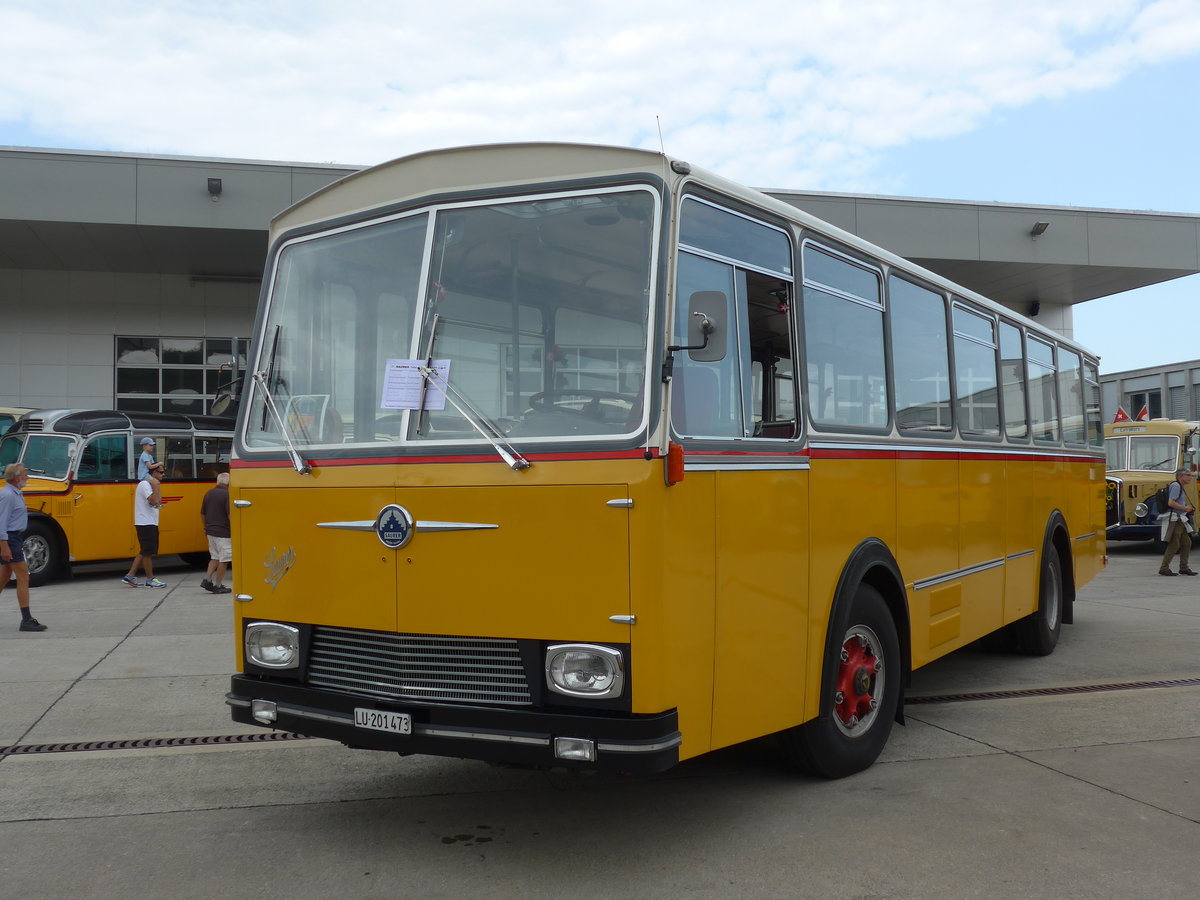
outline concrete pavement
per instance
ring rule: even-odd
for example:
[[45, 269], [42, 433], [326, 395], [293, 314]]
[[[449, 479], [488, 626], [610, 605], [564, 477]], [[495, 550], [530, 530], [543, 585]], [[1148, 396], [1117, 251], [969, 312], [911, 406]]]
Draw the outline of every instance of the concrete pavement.
[[[1157, 558], [1137, 545], [1110, 545], [1111, 566], [1084, 591], [1055, 654], [1041, 660], [964, 650], [917, 673], [910, 698], [1076, 687], [1086, 691], [913, 703], [878, 764], [863, 774], [834, 783], [799, 777], [785, 769], [772, 741], [761, 741], [685, 763], [661, 777], [641, 780], [500, 768], [481, 763], [353, 751], [322, 741], [27, 753], [0, 759], [0, 891], [11, 897], [452, 897], [475, 896], [927, 898], [931, 897], [1194, 898], [1200, 889], [1200, 579], [1157, 577]], [[131, 589], [118, 582], [124, 568], [91, 568], [68, 582], [33, 590], [33, 613], [51, 628], [43, 634], [20, 634], [12, 589], [0, 596], [0, 746], [257, 733], [232, 723], [221, 699], [233, 664], [231, 600], [200, 590], [198, 571], [162, 567], [168, 589]]]

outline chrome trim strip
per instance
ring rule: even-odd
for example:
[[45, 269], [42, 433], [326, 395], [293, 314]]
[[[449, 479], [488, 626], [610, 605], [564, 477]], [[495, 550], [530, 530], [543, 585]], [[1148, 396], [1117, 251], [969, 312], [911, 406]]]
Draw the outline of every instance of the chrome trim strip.
[[960, 578], [1003, 566], [1006, 562], [1006, 558], [999, 558], [929, 578], [914, 581], [913, 586], [914, 591], [922, 590], [940, 584], [956, 580]]
[[548, 747], [550, 743], [550, 737], [535, 737], [510, 734], [472, 732], [442, 727], [435, 727], [413, 724], [414, 732], [425, 736], [467, 739]]
[[429, 533], [474, 530], [490, 530], [499, 528], [498, 524], [429, 521], [417, 520], [415, 524], [416, 532], [421, 533]]
[[[499, 529], [499, 524], [451, 522], [418, 520], [414, 524], [417, 532], [430, 533], [472, 530], [482, 530]], [[376, 520], [353, 520], [340, 522], [324, 522], [316, 523], [316, 527], [330, 529], [375, 532]]]
[[227, 696], [225, 699], [226, 706], [248, 708], [251, 706], [251, 702], [247, 700], [243, 700], [232, 698]]
[[633, 500], [629, 498], [624, 498], [622, 499], [615, 499], [607, 501], [606, 505], [613, 508], [633, 508], [634, 504]]
[[651, 753], [678, 747], [682, 742], [682, 734], [677, 733], [664, 740], [646, 744], [628, 744], [605, 742], [597, 742], [596, 746], [598, 751], [621, 753]]
[[718, 463], [712, 462], [688, 463], [685, 455], [685, 472], [716, 471], [771, 471], [775, 470], [808, 471], [811, 467], [810, 462], [780, 463], [772, 463], [752, 461], [746, 462], [731, 461]]
[[821, 450], [856, 450], [939, 453], [943, 454], [968, 452], [979, 455], [1040, 456], [1070, 456], [1080, 461], [1089, 460], [1103, 460], [1102, 452], [1081, 446], [1043, 445], [1013, 445], [990, 441], [985, 445], [967, 442], [961, 442], [949, 444], [932, 440], [930, 444], [912, 443], [890, 443], [887, 435], [882, 435], [880, 441], [868, 443], [858, 442], [838, 442], [810, 440], [807, 446]]
[[1029, 549], [1008, 555], [1007, 559], [1011, 561], [1017, 559], [1032, 555], [1036, 552], [1032, 549]]
[[1097, 536], [1097, 532], [1092, 532], [1077, 536], [1073, 539], [1076, 541], [1081, 541], [1091, 539]]
[[368, 531], [373, 532], [375, 529], [375, 520], [356, 520], [358, 521], [329, 522], [317, 523], [317, 528], [323, 528], [341, 530]]

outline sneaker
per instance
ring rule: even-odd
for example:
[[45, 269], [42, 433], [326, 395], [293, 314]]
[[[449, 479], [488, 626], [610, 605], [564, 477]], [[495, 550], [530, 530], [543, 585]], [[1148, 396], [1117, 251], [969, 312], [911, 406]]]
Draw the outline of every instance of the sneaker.
[[166, 583], [157, 578], [149, 579], [144, 583], [144, 587], [166, 588]]
[[206, 590], [206, 591], [213, 592], [214, 586], [212, 582], [206, 578], [200, 582], [200, 587]]
[[141, 586], [135, 577], [130, 575], [127, 575], [122, 578], [122, 582], [132, 587], [137, 587]]
[[1192, 570], [1189, 568], [1183, 568], [1179, 570], [1179, 574], [1183, 575], [1194, 576], [1198, 574], [1197, 572]]
[[1171, 576], [1173, 577], [1179, 574], [1169, 569], [1163, 569], [1159, 570], [1158, 574], [1164, 576]]
[[31, 618], [22, 621], [19, 627], [19, 631], [26, 632], [39, 632], [47, 630], [47, 626], [37, 621], [36, 619]]
[[226, 594], [231, 593], [231, 588], [221, 584], [215, 584], [210, 589], [213, 594]]

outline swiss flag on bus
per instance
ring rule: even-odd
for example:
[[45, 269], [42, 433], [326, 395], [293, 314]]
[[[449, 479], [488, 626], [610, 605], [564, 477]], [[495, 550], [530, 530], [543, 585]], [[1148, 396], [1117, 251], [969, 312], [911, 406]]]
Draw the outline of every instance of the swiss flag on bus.
[[1138, 413], [1136, 417], [1136, 421], [1147, 421], [1149, 417], [1148, 412], [1148, 406], [1144, 405]]
[[1119, 407], [1113, 419], [1113, 423], [1125, 422], [1130, 420], [1128, 413], [1121, 407]]

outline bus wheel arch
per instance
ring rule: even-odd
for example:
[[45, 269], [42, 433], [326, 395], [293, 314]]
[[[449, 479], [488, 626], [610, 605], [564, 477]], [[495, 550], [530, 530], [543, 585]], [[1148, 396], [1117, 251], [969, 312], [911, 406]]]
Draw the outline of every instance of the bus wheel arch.
[[30, 514], [23, 542], [24, 552], [29, 568], [31, 586], [41, 586], [53, 580], [65, 571], [67, 563], [67, 542], [64, 534], [54, 519], [41, 515]]
[[866, 769], [877, 759], [889, 736], [893, 720], [902, 721], [902, 695], [911, 670], [907, 608], [900, 573], [893, 557], [883, 543], [873, 538], [857, 547], [842, 572], [832, 606], [823, 655], [819, 716], [783, 733], [784, 747], [792, 763], [806, 772], [828, 778], [843, 777]]
[[1072, 623], [1075, 592], [1074, 568], [1069, 532], [1062, 514], [1056, 510], [1048, 521], [1039, 558], [1037, 591], [1038, 595], [1037, 608], [1029, 615], [1012, 624], [1018, 651], [1027, 655], [1046, 656], [1053, 652], [1061, 634], [1062, 625]]

